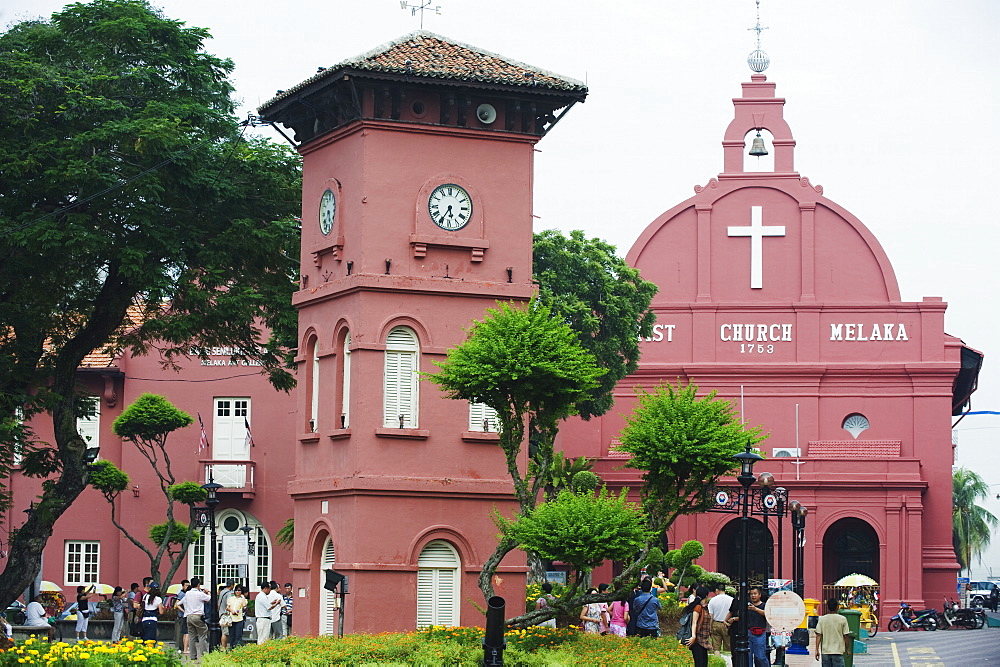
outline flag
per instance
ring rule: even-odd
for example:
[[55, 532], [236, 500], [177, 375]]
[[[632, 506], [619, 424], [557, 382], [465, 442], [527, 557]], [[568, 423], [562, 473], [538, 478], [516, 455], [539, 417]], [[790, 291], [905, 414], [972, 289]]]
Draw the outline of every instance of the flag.
[[248, 419], [245, 417], [244, 419], [246, 431], [246, 439], [245, 443], [247, 447], [253, 447], [254, 445], [253, 437]]
[[197, 414], [200, 427], [200, 435], [199, 452], [203, 449], [210, 446], [210, 444], [206, 430], [199, 411]]

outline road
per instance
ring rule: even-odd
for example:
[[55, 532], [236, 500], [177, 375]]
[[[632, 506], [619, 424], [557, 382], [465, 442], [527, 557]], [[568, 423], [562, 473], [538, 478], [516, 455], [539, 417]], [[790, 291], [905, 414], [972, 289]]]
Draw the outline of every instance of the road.
[[955, 630], [887, 632], [879, 632], [875, 638], [868, 640], [868, 653], [856, 655], [854, 664], [859, 667], [961, 667], [967, 665], [1000, 665], [1000, 628], [985, 628], [978, 630]]

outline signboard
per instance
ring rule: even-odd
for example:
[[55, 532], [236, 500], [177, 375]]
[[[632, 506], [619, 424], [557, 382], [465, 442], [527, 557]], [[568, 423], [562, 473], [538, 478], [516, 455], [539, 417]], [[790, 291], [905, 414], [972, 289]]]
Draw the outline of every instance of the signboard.
[[786, 590], [790, 591], [793, 590], [792, 579], [768, 579], [768, 583], [769, 595], [781, 590]]
[[222, 559], [221, 561], [223, 565], [246, 565], [249, 555], [248, 537], [243, 535], [222, 535]]
[[790, 632], [801, 625], [805, 617], [806, 612], [804, 603], [801, 597], [791, 591], [781, 590], [770, 597], [765, 606], [765, 616], [769, 624], [777, 631]]

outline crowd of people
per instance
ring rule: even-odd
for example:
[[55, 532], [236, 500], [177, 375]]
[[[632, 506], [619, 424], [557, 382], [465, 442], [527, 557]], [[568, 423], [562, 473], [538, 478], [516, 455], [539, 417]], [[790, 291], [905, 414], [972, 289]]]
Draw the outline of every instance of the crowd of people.
[[[177, 648], [195, 661], [208, 651], [208, 623], [212, 596], [199, 577], [182, 581], [176, 594], [163, 594], [157, 581], [148, 576], [140, 583], [132, 583], [128, 592], [118, 585], [110, 595], [98, 594], [94, 585], [78, 586], [74, 603], [62, 612], [44, 606], [48, 601], [42, 593], [24, 607], [24, 627], [36, 628], [51, 641], [56, 637], [52, 621], [76, 613], [75, 635], [78, 641], [86, 641], [90, 619], [98, 610], [98, 602], [105, 600], [114, 620], [110, 639], [114, 643], [129, 637], [145, 640], [157, 640], [158, 623], [168, 609], [175, 609], [181, 633], [181, 644]], [[242, 644], [248, 619], [252, 618], [257, 643], [288, 636], [291, 630], [293, 600], [291, 583], [285, 583], [283, 590], [276, 581], [260, 581], [251, 615], [249, 610], [250, 595], [246, 586], [228, 580], [218, 588], [219, 621], [222, 631], [221, 646], [234, 648]], [[4, 619], [2, 630], [9, 635], [13, 627]]]

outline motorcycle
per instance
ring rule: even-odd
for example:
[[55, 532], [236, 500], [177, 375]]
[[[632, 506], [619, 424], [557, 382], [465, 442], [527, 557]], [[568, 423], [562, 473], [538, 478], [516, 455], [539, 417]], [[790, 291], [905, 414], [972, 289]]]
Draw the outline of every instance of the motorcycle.
[[939, 624], [946, 628], [954, 626], [970, 629], [979, 629], [985, 626], [986, 623], [985, 614], [982, 609], [965, 608], [961, 608], [959, 604], [946, 596], [944, 599], [944, 607], [943, 611], [938, 618]]
[[906, 603], [902, 601], [900, 612], [893, 616], [888, 623], [888, 630], [894, 632], [904, 629], [925, 630], [937, 630], [938, 625], [936, 609], [927, 609], [919, 611], [915, 611]]

